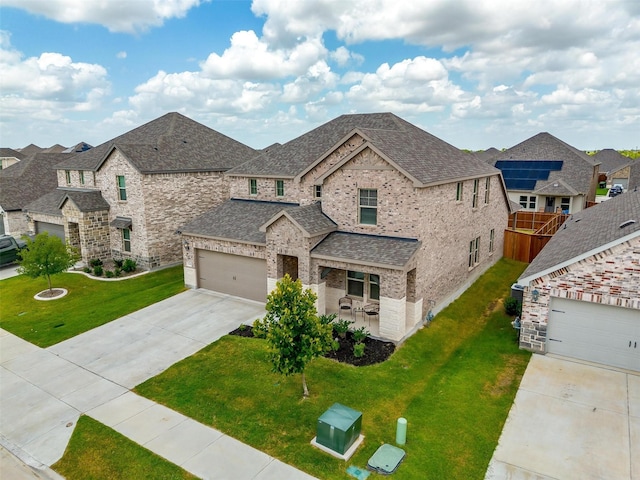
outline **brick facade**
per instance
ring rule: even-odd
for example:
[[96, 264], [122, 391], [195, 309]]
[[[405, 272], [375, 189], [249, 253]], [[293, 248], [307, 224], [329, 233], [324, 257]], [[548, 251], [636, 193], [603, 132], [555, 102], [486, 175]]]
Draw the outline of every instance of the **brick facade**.
[[[551, 298], [562, 298], [614, 306], [636, 309], [640, 317], [640, 298], [637, 294], [640, 290], [640, 238], [635, 238], [537, 279], [525, 289], [523, 301], [523, 314], [521, 326], [520, 341], [521, 347], [537, 353], [546, 353], [546, 334]], [[532, 296], [534, 290], [538, 291], [538, 300], [534, 302]]]

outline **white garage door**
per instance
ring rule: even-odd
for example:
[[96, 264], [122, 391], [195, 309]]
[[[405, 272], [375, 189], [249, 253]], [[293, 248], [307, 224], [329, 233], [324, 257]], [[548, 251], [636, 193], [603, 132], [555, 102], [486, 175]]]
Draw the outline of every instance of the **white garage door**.
[[266, 303], [267, 285], [266, 260], [203, 250], [197, 250], [196, 254], [198, 262], [198, 287]]
[[36, 221], [35, 226], [36, 234], [40, 233], [45, 231], [49, 233], [49, 236], [58, 236], [61, 240], [65, 241], [65, 237], [64, 226], [62, 225]]
[[552, 298], [547, 329], [547, 352], [633, 370], [640, 370], [640, 311], [631, 309], [571, 300]]

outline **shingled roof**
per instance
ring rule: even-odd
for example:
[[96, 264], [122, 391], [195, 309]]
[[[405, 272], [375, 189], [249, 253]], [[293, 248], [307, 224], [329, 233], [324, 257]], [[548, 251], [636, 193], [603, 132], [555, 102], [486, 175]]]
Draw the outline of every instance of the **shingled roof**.
[[266, 232], [267, 227], [281, 217], [285, 216], [300, 228], [305, 236], [310, 237], [323, 234], [328, 233], [337, 229], [337, 224], [334, 222], [322, 212], [321, 204], [319, 202], [308, 205], [289, 208], [282, 210], [260, 227], [260, 231]]
[[20, 160], [24, 158], [25, 158], [25, 154], [23, 154], [23, 153], [10, 148], [3, 147], [1, 148], [0, 149], [0, 157], [13, 158]]
[[317, 258], [335, 260], [358, 264], [382, 266], [388, 268], [401, 269], [412, 259], [421, 246], [421, 242], [415, 239], [401, 238], [343, 232], [332, 232], [325, 239], [312, 249], [311, 258]]
[[22, 210], [24, 206], [57, 187], [57, 174], [53, 165], [70, 154], [37, 153], [26, 157], [19, 162], [7, 168], [0, 171], [0, 205], [6, 211]]
[[580, 194], [585, 194], [589, 193], [593, 176], [593, 168], [598, 162], [584, 152], [577, 149], [546, 132], [542, 132], [496, 155], [493, 160], [494, 165], [499, 161], [516, 161], [521, 162], [541, 160], [558, 160], [563, 162], [561, 171], [551, 171], [547, 180], [537, 180], [534, 190], [539, 190], [549, 184], [554, 185], [558, 180], [562, 180], [571, 189]]
[[342, 115], [282, 145], [275, 145], [267, 149], [252, 160], [230, 170], [228, 175], [293, 178], [307, 171], [352, 134], [361, 134], [367, 143], [416, 182], [425, 185], [465, 178], [469, 178], [497, 174], [498, 170], [475, 157], [464, 152], [391, 113]]
[[631, 158], [624, 156], [614, 149], [602, 149], [593, 156], [594, 160], [600, 163], [600, 167], [599, 168], [600, 172], [609, 173], [614, 172], [634, 162]]
[[282, 210], [287, 208], [298, 207], [298, 204], [279, 202], [272, 202], [236, 199], [230, 199], [219, 206], [207, 212], [178, 229], [185, 235], [194, 235], [261, 245], [266, 245], [266, 233], [259, 228]]
[[68, 190], [64, 196], [60, 201], [57, 208], [62, 208], [67, 200], [71, 200], [81, 212], [87, 212], [109, 210], [110, 206], [106, 200], [102, 196], [101, 190], [88, 190], [84, 191], [74, 190]]
[[165, 115], [98, 146], [77, 154], [68, 160], [57, 165], [57, 169], [82, 170], [98, 170], [111, 152], [115, 149], [121, 151], [138, 171], [145, 174], [158, 173], [209, 171], [225, 171], [255, 156], [258, 152], [245, 145], [178, 113], [174, 112]]
[[[627, 238], [640, 236], [640, 190], [634, 190], [612, 198], [592, 207], [574, 214], [569, 218], [531, 263], [524, 272], [519, 281], [527, 283], [532, 280], [611, 247]], [[627, 223], [632, 220], [636, 222]]]

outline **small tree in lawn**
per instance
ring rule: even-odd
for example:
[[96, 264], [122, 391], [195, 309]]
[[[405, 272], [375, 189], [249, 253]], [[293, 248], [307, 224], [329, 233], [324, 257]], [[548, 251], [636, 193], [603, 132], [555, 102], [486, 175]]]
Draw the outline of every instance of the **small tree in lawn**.
[[42, 276], [46, 276], [50, 292], [52, 292], [51, 275], [63, 272], [74, 265], [79, 258], [77, 251], [70, 246], [63, 243], [62, 240], [54, 236], [49, 236], [47, 232], [43, 232], [35, 236], [35, 241], [27, 237], [22, 237], [26, 242], [26, 247], [19, 252], [19, 266], [17, 270], [19, 274], [24, 274], [32, 278], [37, 278]]
[[304, 398], [309, 396], [305, 375], [305, 368], [310, 361], [316, 357], [323, 355], [330, 347], [332, 339], [332, 328], [330, 324], [321, 321], [317, 314], [314, 304], [317, 297], [310, 289], [303, 291], [300, 279], [293, 281], [288, 274], [276, 283], [276, 288], [268, 295], [266, 307], [267, 313], [264, 319], [257, 321], [258, 326], [267, 332], [266, 339], [269, 344], [273, 371], [287, 376], [292, 374], [301, 373]]

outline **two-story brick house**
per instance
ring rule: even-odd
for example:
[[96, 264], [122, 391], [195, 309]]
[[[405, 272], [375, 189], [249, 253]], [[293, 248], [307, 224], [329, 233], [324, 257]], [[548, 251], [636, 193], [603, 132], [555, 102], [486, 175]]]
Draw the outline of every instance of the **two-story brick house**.
[[177, 113], [170, 113], [91, 149], [71, 155], [65, 160], [56, 165], [58, 188], [29, 205], [27, 209], [32, 222], [43, 222], [62, 225], [66, 239], [80, 250], [84, 263], [94, 258], [132, 258], [144, 269], [182, 262], [182, 250], [178, 226], [229, 199], [229, 183], [223, 173], [257, 153], [251, 148]]
[[429, 311], [435, 313], [450, 302], [502, 255], [503, 233], [508, 221], [509, 203], [499, 170], [465, 153], [390, 113], [343, 115], [283, 145], [276, 145], [264, 150], [262, 154], [228, 171], [231, 199], [181, 227], [183, 235], [185, 282], [187, 286], [206, 288], [263, 302], [279, 278], [288, 273], [318, 294], [318, 313], [336, 312], [340, 298], [349, 297], [356, 311], [368, 304], [377, 304], [379, 311], [371, 328], [372, 334], [399, 342], [418, 328]]

